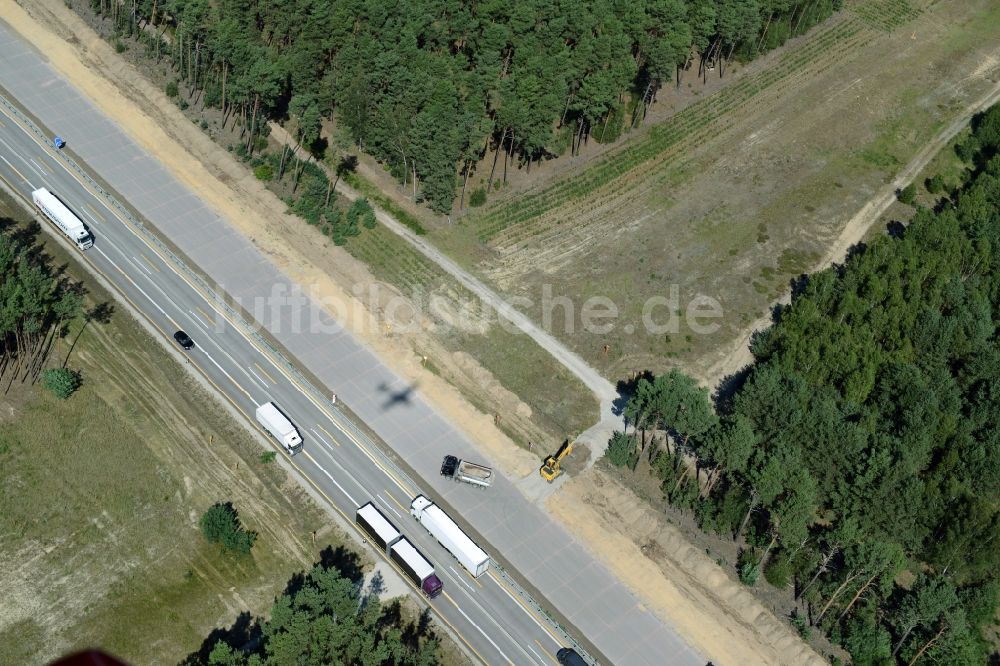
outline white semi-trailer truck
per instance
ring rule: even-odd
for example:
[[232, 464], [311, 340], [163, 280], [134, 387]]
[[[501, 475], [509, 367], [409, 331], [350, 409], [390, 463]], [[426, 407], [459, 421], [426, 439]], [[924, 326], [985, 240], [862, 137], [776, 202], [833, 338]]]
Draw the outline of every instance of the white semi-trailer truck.
[[488, 570], [490, 560], [489, 556], [471, 540], [445, 512], [423, 495], [419, 495], [412, 501], [410, 512], [413, 517], [475, 577], [479, 577]]
[[269, 402], [256, 407], [256, 419], [260, 425], [283, 445], [290, 455], [295, 455], [302, 447], [302, 440], [298, 431], [288, 418], [283, 414], [273, 402]]
[[93, 246], [93, 238], [81, 220], [55, 196], [45, 188], [40, 188], [32, 191], [32, 198], [35, 205], [42, 214], [52, 222], [83, 251]]

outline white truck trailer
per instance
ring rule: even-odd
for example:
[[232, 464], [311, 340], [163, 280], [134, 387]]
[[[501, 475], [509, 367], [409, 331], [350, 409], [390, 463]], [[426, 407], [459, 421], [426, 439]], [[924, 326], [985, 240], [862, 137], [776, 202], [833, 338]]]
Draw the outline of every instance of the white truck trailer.
[[405, 574], [428, 598], [432, 599], [440, 595], [443, 589], [443, 584], [437, 576], [433, 567], [411, 543], [404, 537], [395, 542], [390, 549], [390, 557]]
[[356, 511], [356, 522], [373, 542], [378, 545], [382, 552], [388, 554], [390, 547], [402, 538], [402, 534], [391, 524], [387, 518], [372, 502], [368, 502]]
[[441, 475], [457, 481], [461, 481], [482, 488], [486, 488], [490, 486], [494, 471], [489, 467], [458, 458], [452, 455], [445, 455], [440, 471]]
[[40, 188], [32, 191], [32, 198], [35, 205], [42, 214], [52, 222], [83, 251], [93, 246], [93, 238], [81, 220], [55, 196], [45, 188]]
[[445, 512], [423, 495], [419, 495], [412, 501], [410, 512], [415, 519], [475, 577], [479, 577], [487, 571], [490, 560], [489, 556], [471, 540]]
[[256, 407], [256, 419], [260, 425], [283, 445], [290, 455], [295, 455], [302, 447], [302, 440], [298, 431], [288, 418], [283, 414], [273, 402], [269, 402]]

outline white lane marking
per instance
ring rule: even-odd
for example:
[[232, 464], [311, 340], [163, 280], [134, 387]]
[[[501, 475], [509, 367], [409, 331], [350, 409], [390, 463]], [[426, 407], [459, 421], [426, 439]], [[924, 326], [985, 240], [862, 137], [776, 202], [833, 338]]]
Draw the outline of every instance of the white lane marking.
[[232, 356], [220, 345], [211, 337], [211, 333], [208, 329], [197, 316], [193, 316], [191, 321], [198, 329], [204, 333], [204, 339], [211, 342], [224, 354], [228, 357], [230, 361], [244, 373], [250, 382], [262, 390], [266, 391], [268, 387], [257, 380], [246, 371], [243, 367], [236, 363]]
[[131, 263], [145, 272], [150, 280], [150, 284], [167, 300], [168, 300], [173, 307], [180, 312], [184, 310], [160, 287], [156, 280], [153, 279], [152, 274], [145, 266], [142, 262], [137, 259], [132, 258], [128, 258]]
[[188, 310], [190, 315], [196, 319], [203, 327], [206, 332], [207, 332], [209, 328], [209, 324], [197, 313], [193, 310]]
[[237, 387], [252, 400], [252, 396], [239, 384], [233, 378], [230, 374], [221, 367], [209, 353], [205, 349], [203, 345], [196, 348], [200, 349], [205, 356]]
[[[236, 326], [236, 329], [240, 336], [244, 338], [249, 345], [258, 352], [268, 365], [272, 366], [278, 372], [285, 375], [307, 399], [330, 416], [334, 426], [350, 440], [355, 443], [358, 447], [373, 464], [377, 467], [401, 490], [409, 495], [409, 491], [395, 475], [381, 461], [376, 458], [368, 448], [355, 438], [347, 427], [340, 425], [336, 416], [330, 414], [325, 411], [325, 406], [316, 401], [307, 391], [303, 391], [296, 381], [283, 372], [264, 350], [260, 348], [242, 327]], [[133, 226], [125, 221], [120, 219], [115, 212], [103, 202], [99, 201], [102, 208], [108, 212], [112, 219], [118, 218], [122, 223], [126, 230], [146, 246], [155, 254], [160, 255], [149, 241], [141, 236]], [[225, 318], [225, 315], [218, 311], [202, 293], [182, 275], [177, 266], [170, 263], [166, 263], [170, 270], [188, 286], [200, 298], [213, 310], [217, 312]], [[223, 370], [214, 359], [208, 358], [245, 394], [250, 398], [253, 399], [247, 391], [233, 379], [231, 375]], [[75, 174], [67, 170], [67, 173], [79, 183], [85, 187], [87, 187], [86, 183]], [[24, 181], [33, 189], [37, 189], [27, 179], [21, 176]], [[20, 175], [18, 170], [7, 162], [11, 169]], [[220, 350], [228, 356], [230, 355], [216, 343]], [[117, 250], [113, 243], [108, 242], [109, 246], [113, 247]], [[154, 306], [163, 311], [154, 301]], [[114, 262], [108, 259], [111, 264], [117, 266]], [[248, 374], [245, 369], [243, 374]], [[16, 154], [16, 150], [11, 152]], [[199, 349], [204, 350], [199, 345]], [[243, 370], [242, 366], [237, 366]], [[0, 156], [1, 159], [7, 160]]]
[[[256, 386], [266, 391], [267, 387], [259, 382], [251, 376], [244, 370], [244, 374], [247, 374], [248, 379]], [[242, 366], [240, 369], [243, 370]]]
[[376, 496], [383, 502], [385, 507], [395, 513], [398, 517], [403, 518], [402, 514], [398, 511], [388, 502], [383, 499], [380, 494]]
[[313, 458], [307, 451], [303, 451], [302, 453], [311, 460], [322, 473], [327, 476], [327, 477], [355, 506], [359, 506], [358, 502], [336, 481], [330, 473]]
[[310, 427], [309, 429], [313, 434], [316, 437], [327, 445], [332, 451], [333, 445], [315, 430], [314, 428]]
[[168, 320], [172, 321], [171, 317], [167, 314], [159, 304], [155, 301], [124, 272], [113, 260], [98, 247], [95, 244], [94, 248], [112, 265], [122, 273], [137, 290], [145, 296], [147, 300], [163, 314]]
[[544, 664], [549, 663], [544, 659], [529, 645], [527, 645], [528, 648], [537, 657], [540, 663]]
[[100, 227], [101, 225], [94, 215], [90, 213], [83, 209], [82, 214], [86, 216], [88, 220], [96, 227]]
[[479, 625], [475, 623], [451, 597], [446, 595], [458, 612], [460, 612], [466, 620], [480, 632], [483, 636], [503, 657], [508, 663], [512, 664], [514, 663], [499, 647]]
[[491, 571], [491, 575], [487, 577], [492, 579], [505, 594], [532, 619], [536, 625], [558, 645], [561, 645], [557, 639], [545, 628], [531, 612], [508, 591], [505, 585], [501, 584], [499, 580], [495, 578]]
[[12, 170], [19, 176], [20, 176], [22, 180], [29, 185], [29, 187], [33, 190], [37, 189], [25, 176], [10, 163], [7, 159], [0, 155], [0, 159], [2, 159], [8, 166]]
[[457, 572], [454, 567], [449, 565], [449, 569], [453, 572], [456, 578], [471, 591], [475, 592], [474, 588], [473, 588], [463, 579], [464, 577]]
[[205, 333], [206, 337], [210, 336], [209, 335], [209, 331], [199, 319], [192, 319], [192, 321], [199, 329]]
[[262, 386], [265, 388], [269, 385], [265, 382], [263, 378], [260, 377], [252, 368], [248, 368], [249, 372], [253, 374], [253, 376], [257, 378]]
[[126, 256], [127, 261], [133, 265], [140, 273], [144, 273], [147, 275], [151, 275], [148, 269], [140, 265], [140, 263], [135, 260], [134, 257], [130, 257]]
[[33, 158], [27, 158], [30, 163], [29, 165], [40, 177], [44, 178], [45, 174], [40, 166], [35, 162]]

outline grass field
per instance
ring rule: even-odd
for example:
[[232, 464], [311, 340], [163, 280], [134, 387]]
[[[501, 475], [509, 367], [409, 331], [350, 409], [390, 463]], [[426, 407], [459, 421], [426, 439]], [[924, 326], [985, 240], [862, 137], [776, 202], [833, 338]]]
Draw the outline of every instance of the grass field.
[[[501, 412], [509, 414], [499, 425], [519, 444], [525, 446], [528, 441], [553, 440], [580, 432], [590, 426], [597, 418], [597, 402], [583, 384], [526, 335], [514, 335], [496, 324], [484, 323], [478, 330], [459, 330], [426, 307], [424, 312], [435, 324], [433, 330], [423, 332], [432, 338], [437, 352], [431, 354], [436, 372], [460, 388], [467, 398], [486, 414]], [[484, 317], [477, 299], [435, 264], [417, 252], [397, 235], [380, 225], [348, 241], [347, 250], [367, 265], [376, 278], [392, 285], [414, 301], [426, 304], [430, 294], [446, 295], [453, 304], [472, 304], [478, 318]], [[492, 376], [479, 381], [466, 376], [477, 368], [456, 361], [468, 355]], [[530, 412], [506, 409], [505, 404], [519, 401], [530, 406]], [[505, 401], [496, 396], [498, 391], [510, 391], [512, 400]]]
[[[541, 177], [528, 190], [507, 192], [453, 226], [432, 228], [431, 239], [505, 293], [533, 300], [525, 310], [541, 321], [540, 290], [543, 284], [580, 306], [589, 296], [604, 295], [620, 310], [612, 332], [592, 333], [577, 326], [568, 334], [560, 324], [552, 331], [612, 379], [643, 368], [659, 370], [679, 364], [697, 376], [788, 288], [790, 280], [813, 267], [857, 210], [971, 101], [993, 85], [1000, 68], [1000, 5], [986, 0], [950, 3], [921, 0], [858, 1], [802, 38], [733, 76], [724, 87], [632, 137], [586, 166], [552, 178]], [[649, 333], [641, 318], [649, 298], [670, 295], [673, 288], [679, 292], [675, 310], [682, 320], [675, 331]], [[684, 324], [684, 316], [698, 294], [717, 300], [724, 313], [714, 334], [699, 334]]]
[[[0, 664], [42, 664], [72, 649], [96, 645], [135, 664], [175, 663], [198, 648], [213, 627], [228, 627], [240, 612], [265, 613], [292, 575], [318, 562], [322, 549], [349, 546], [346, 536], [277, 463], [260, 463], [261, 445], [128, 314], [119, 309], [108, 325], [89, 324], [72, 353], [69, 365], [83, 371], [84, 385], [70, 400], [61, 403], [38, 387], [16, 386], [0, 399], [0, 583], [4, 591], [0, 611]], [[247, 528], [260, 533], [250, 558], [225, 556], [202, 539], [196, 523], [206, 507], [219, 500], [232, 500]], [[48, 245], [57, 265], [68, 261], [71, 274], [82, 275], [75, 262], [50, 241]], [[108, 294], [88, 281], [92, 302], [109, 301]], [[52, 356], [61, 362], [69, 346], [63, 341]], [[462, 663], [451, 645], [447, 662]], [[12, 212], [7, 202], [0, 202], [0, 217]]]

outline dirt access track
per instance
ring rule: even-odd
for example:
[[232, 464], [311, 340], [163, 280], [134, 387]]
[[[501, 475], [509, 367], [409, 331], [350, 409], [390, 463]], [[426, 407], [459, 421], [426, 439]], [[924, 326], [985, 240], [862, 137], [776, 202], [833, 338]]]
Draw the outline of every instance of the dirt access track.
[[[619, 311], [611, 331], [586, 331], [579, 322], [567, 332], [557, 311], [552, 332], [610, 378], [626, 377], [630, 372], [679, 366], [707, 383], [739, 367], [740, 357], [726, 364], [735, 347], [744, 346], [749, 330], [788, 289], [789, 280], [843, 256], [844, 242], [863, 237], [859, 231], [879, 215], [855, 217], [872, 199], [885, 197], [885, 188], [950, 124], [963, 121], [996, 87], [1000, 64], [1000, 4], [993, 1], [858, 0], [806, 35], [733, 74], [729, 84], [654, 126], [647, 126], [585, 166], [545, 178], [542, 168], [530, 189], [513, 191], [454, 225], [437, 225], [430, 238], [507, 295], [527, 298], [535, 305], [525, 309], [537, 320], [543, 320], [541, 289], [571, 299], [578, 313], [588, 297], [608, 296]], [[700, 294], [719, 303], [723, 316], [702, 323], [719, 324], [716, 331], [703, 333], [688, 324], [685, 315]], [[680, 316], [668, 330], [652, 331], [643, 320], [643, 308], [654, 296], [674, 301], [654, 310], [654, 322], [667, 325], [671, 309]]]

